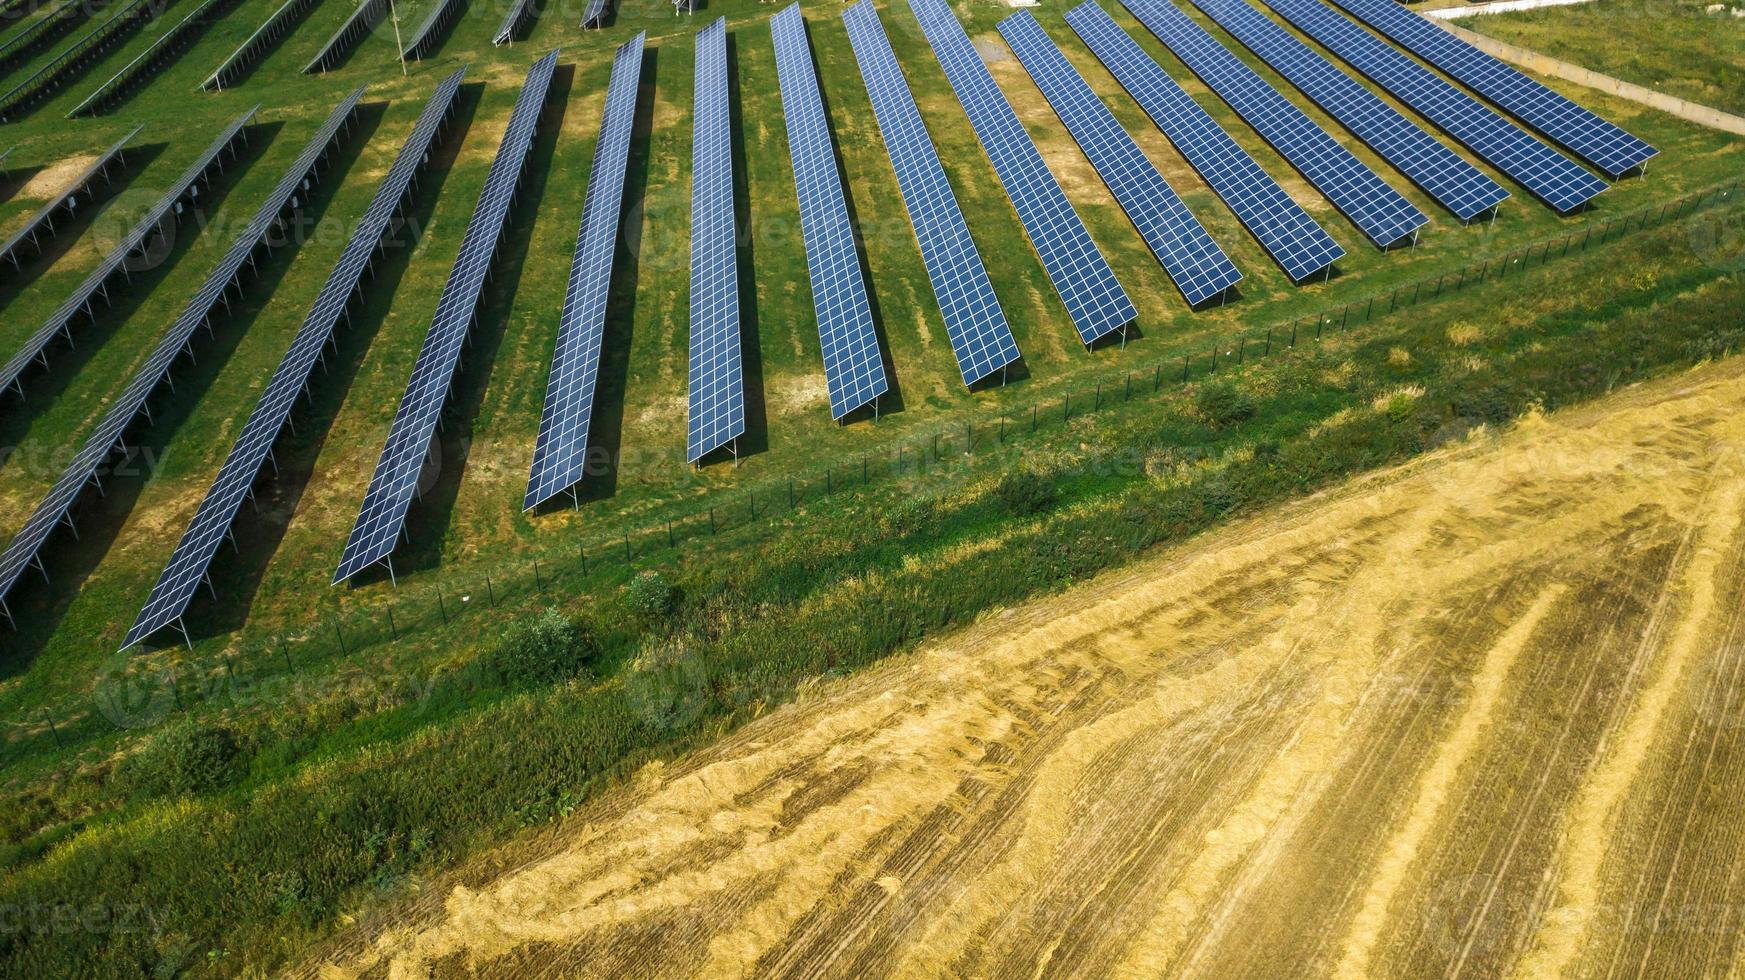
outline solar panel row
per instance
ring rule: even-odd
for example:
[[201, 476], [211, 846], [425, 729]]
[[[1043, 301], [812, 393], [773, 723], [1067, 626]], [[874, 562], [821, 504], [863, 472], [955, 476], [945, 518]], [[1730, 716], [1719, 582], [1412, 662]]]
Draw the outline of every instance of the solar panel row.
[[476, 312], [486, 276], [492, 262], [542, 113], [558, 53], [556, 49], [533, 65], [528, 73], [470, 219], [455, 260], [334, 577], [334, 585], [347, 580], [369, 566], [388, 560], [403, 529], [407, 510], [418, 489], [418, 479]]
[[1509, 65], [1457, 37], [1437, 23], [1390, 0], [1335, 0], [1343, 9], [1387, 37], [1449, 75], [1615, 179], [1645, 163], [1658, 152], [1654, 147]]
[[514, 42], [530, 20], [533, 11], [532, 0], [514, 0], [493, 39], [493, 44], [499, 46]]
[[241, 0], [205, 0], [187, 16], [157, 36], [148, 47], [105, 81], [67, 114], [67, 118], [82, 118], [100, 115], [111, 111], [149, 81], [151, 76], [176, 60], [209, 26], [236, 6]]
[[1055, 112], [1191, 306], [1220, 296], [1243, 276], [1098, 97], [1027, 11], [1003, 19], [998, 28]]
[[285, 0], [256, 31], [231, 53], [202, 84], [203, 89], [216, 92], [236, 83], [313, 9], [320, 0]]
[[532, 509], [580, 482], [585, 474], [589, 434], [605, 328], [607, 304], [623, 203], [626, 168], [639, 93], [645, 35], [641, 32], [616, 50], [581, 216], [524, 503], [524, 509]]
[[64, 0], [0, 46], [0, 73], [8, 72], [51, 46], [91, 16], [97, 7], [86, 0]]
[[439, 84], [395, 158], [283, 358], [272, 376], [123, 642], [123, 650], [180, 621], [202, 582], [211, 587], [210, 565], [261, 470], [272, 458], [273, 447], [331, 339], [373, 257], [391, 240], [394, 218], [409, 198], [415, 177], [429, 160], [429, 151], [450, 113], [466, 70], [463, 66]]
[[228, 291], [237, 286], [244, 264], [252, 262], [255, 252], [268, 242], [268, 234], [282, 221], [287, 209], [297, 207], [296, 195], [308, 185], [323, 157], [348, 124], [364, 89], [358, 88], [333, 111], [243, 229], [138, 370], [75, 455], [72, 462], [0, 556], [0, 611], [13, 618], [6, 600], [26, 569], [34, 566], [47, 575], [39, 554], [52, 532], [61, 523], [71, 524], [70, 509], [85, 487], [100, 482], [100, 468], [117, 448], [124, 445], [125, 430], [142, 414], [149, 416], [147, 400], [167, 379], [173, 364], [184, 353], [192, 353], [192, 336], [207, 322]]
[[63, 211], [71, 213], [77, 210], [81, 192], [94, 197], [94, 185], [98, 179], [107, 179], [109, 168], [124, 166], [124, 148], [144, 126], [137, 126], [100, 155], [88, 166], [61, 192], [45, 204], [0, 246], [0, 259], [10, 262], [15, 269], [20, 268], [24, 251], [40, 252], [42, 243], [56, 234], [54, 219]]
[[1266, 4], [1306, 34], [1554, 208], [1563, 214], [1577, 209], [1607, 188], [1604, 182], [1568, 158], [1506, 120], [1492, 110], [1318, 0], [1263, 0]]
[[874, 402], [888, 390], [888, 381], [864, 283], [859, 256], [805, 23], [797, 2], [772, 18], [771, 29], [792, 166], [832, 418], [839, 420], [861, 407]]
[[1429, 218], [1213, 37], [1175, 6], [1163, 0], [1122, 0], [1134, 16], [1277, 151], [1364, 233], [1375, 245], [1385, 248], [1411, 237]]
[[82, 75], [85, 69], [130, 37], [141, 26], [163, 14], [165, 6], [160, 0], [133, 0], [0, 97], [0, 122], [14, 121]]
[[588, 0], [581, 23], [584, 28], [599, 28], [604, 26], [610, 7], [609, 0]]
[[1067, 22], [1105, 66], [1295, 283], [1327, 270], [1345, 252], [1155, 61], [1092, 0], [1088, 0], [1067, 13]]
[[861, 0], [843, 13], [847, 32], [883, 138], [965, 385], [972, 385], [1004, 369], [1021, 356], [941, 164], [871, 0]]
[[689, 388], [687, 458], [693, 464], [711, 452], [735, 442], [745, 432], [746, 420], [738, 294], [737, 239], [734, 206], [725, 18], [719, 18], [696, 35], [695, 45], [689, 330]]
[[1464, 222], [1490, 210], [1510, 195], [1505, 188], [1410, 120], [1363, 85], [1341, 71], [1314, 50], [1244, 0], [1192, 0], [1214, 21], [1332, 117], [1352, 131], [1358, 138]]
[[57, 335], [72, 343], [71, 323], [76, 314], [94, 315], [93, 303], [99, 296], [108, 301], [107, 282], [118, 273], [127, 274], [129, 262], [165, 230], [173, 227], [184, 200], [197, 197], [199, 185], [222, 166], [221, 157], [228, 152], [234, 156], [235, 143], [245, 139], [244, 128], [257, 109], [250, 109], [231, 123], [225, 130], [129, 230], [97, 266], [0, 370], [0, 389], [17, 388], [22, 395], [22, 374], [34, 361], [47, 365], [46, 349]]
[[1081, 340], [1086, 346], [1135, 320], [1137, 312], [1058, 183], [945, 0], [910, 0], [910, 5], [1047, 272], [1068, 311]]
[[461, 9], [461, 0], [438, 0], [402, 51], [402, 57], [407, 60], [419, 60], [433, 54], [444, 38], [448, 29], [459, 16]]
[[389, 11], [389, 0], [363, 0], [359, 4], [304, 68], [303, 73], [325, 73], [341, 64], [349, 53]]

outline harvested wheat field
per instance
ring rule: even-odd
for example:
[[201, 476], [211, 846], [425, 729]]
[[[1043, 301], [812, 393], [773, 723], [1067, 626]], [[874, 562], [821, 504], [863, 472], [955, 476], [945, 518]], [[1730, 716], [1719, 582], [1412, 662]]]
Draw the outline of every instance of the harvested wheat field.
[[1617, 394], [1583, 411], [1529, 419], [1502, 437], [1478, 433], [1427, 458], [1202, 539], [1119, 575], [1003, 615], [866, 674], [822, 686], [685, 763], [651, 771], [500, 871], [440, 887], [422, 907], [333, 949], [312, 969], [336, 975], [927, 976], [1720, 976], [1745, 974], [1745, 656], [1745, 530], [1745, 370], [1735, 361]]

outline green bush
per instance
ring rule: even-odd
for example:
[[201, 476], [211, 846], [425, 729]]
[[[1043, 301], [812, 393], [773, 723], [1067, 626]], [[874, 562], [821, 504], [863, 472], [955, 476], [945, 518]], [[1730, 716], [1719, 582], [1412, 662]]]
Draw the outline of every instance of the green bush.
[[243, 771], [244, 751], [234, 732], [224, 725], [200, 724], [190, 720], [172, 725], [151, 739], [141, 751], [127, 760], [121, 770], [124, 781], [136, 791], [152, 795], [173, 795], [202, 792], [221, 787], [235, 780]]
[[483, 664], [503, 682], [516, 685], [557, 683], [583, 674], [599, 652], [600, 644], [593, 631], [570, 619], [556, 608], [550, 608], [535, 618], [517, 623], [486, 657]]
[[1028, 467], [1018, 466], [1004, 473], [995, 488], [995, 496], [1007, 511], [1017, 516], [1026, 516], [1039, 513], [1053, 504], [1057, 495], [1055, 487], [1047, 476]]
[[1252, 400], [1233, 385], [1226, 383], [1208, 383], [1201, 387], [1196, 397], [1196, 407], [1201, 417], [1212, 426], [1222, 428], [1241, 423], [1253, 417], [1257, 408]]
[[672, 612], [676, 604], [677, 596], [675, 589], [659, 571], [647, 570], [637, 575], [628, 585], [626, 598], [629, 608], [637, 615], [647, 619], [664, 618]]

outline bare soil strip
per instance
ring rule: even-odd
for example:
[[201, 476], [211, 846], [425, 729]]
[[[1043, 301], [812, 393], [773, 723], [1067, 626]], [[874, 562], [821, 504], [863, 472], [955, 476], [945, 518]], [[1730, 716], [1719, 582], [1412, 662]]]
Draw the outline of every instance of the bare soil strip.
[[826, 684], [680, 765], [654, 768], [492, 876], [476, 873], [385, 927], [350, 937], [309, 969], [332, 976], [1153, 975], [1286, 977], [1725, 975], [1740, 968], [1745, 882], [1745, 552], [1745, 364], [1731, 362], [1614, 395], [1582, 411], [1530, 420], [1243, 524], [1077, 590], [988, 618], [978, 627], [856, 677]]

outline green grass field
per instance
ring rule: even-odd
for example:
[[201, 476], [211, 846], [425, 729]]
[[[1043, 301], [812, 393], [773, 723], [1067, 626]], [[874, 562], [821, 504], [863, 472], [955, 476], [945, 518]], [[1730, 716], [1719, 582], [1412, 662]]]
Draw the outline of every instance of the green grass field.
[[1745, 18], [1732, 16], [1727, 8], [1709, 13], [1707, 0], [1608, 0], [1577, 6], [1472, 17], [1457, 22], [1463, 27], [1687, 100], [1736, 113], [1745, 113]]
[[[879, 420], [835, 426], [827, 409], [766, 19], [775, 6], [725, 0], [686, 20], [653, 0], [629, 0], [606, 31], [577, 29], [580, 12], [548, 3], [525, 43], [490, 47], [503, 10], [474, 2], [435, 56], [401, 77], [386, 23], [329, 77], [297, 73], [350, 10], [326, 0], [237, 89], [210, 96], [198, 84], [279, 3], [247, 0], [113, 115], [69, 124], [60, 117], [194, 4], [182, 1], [21, 123], [0, 127], [9, 167], [65, 165], [145, 121], [133, 169], [111, 196], [113, 214], [138, 213], [237, 112], [263, 105], [247, 153], [208, 194], [205, 232], [178, 234], [175, 249], [0, 413], [0, 527], [17, 528], [238, 227], [343, 92], [370, 81], [363, 123], [313, 194], [307, 240], [276, 252], [233, 315], [218, 323], [142, 435], [155, 464], [81, 507], [81, 539], [57, 538], [48, 562], [55, 583], [20, 587], [0, 685], [8, 813], [0, 902], [41, 905], [130, 902], [152, 910], [154, 929], [136, 934], [0, 935], [0, 955], [22, 965], [52, 950], [67, 969], [204, 968], [224, 974], [279, 963], [346, 913], [394, 900], [410, 882], [521, 827], [550, 820], [638, 761], [701, 743], [822, 671], [852, 669], [1000, 603], [1062, 584], [1241, 511], [1425, 448], [1455, 419], [1499, 422], [1537, 401], [1569, 400], [1732, 348], [1741, 286], [1727, 250], [1730, 210], [1649, 230], [1377, 319], [1336, 340], [1242, 368], [1256, 420], [1224, 429], [1198, 418], [1191, 386], [1023, 430], [1033, 407], [1108, 400], [1127, 371], [1148, 394], [1154, 366], [1233, 347], [1236, 338], [1488, 262], [1529, 244], [1578, 237], [1739, 175], [1745, 144], [1639, 107], [1558, 85], [1662, 148], [1648, 179], [1619, 182], [1590, 213], [1561, 219], [1517, 189], [1495, 224], [1463, 228], [1383, 164], [1376, 168], [1433, 217], [1416, 250], [1378, 253], [1125, 14], [1115, 15], [1348, 249], [1331, 283], [1293, 287], [1065, 27], [1058, 3], [1036, 14], [1246, 273], [1238, 303], [1191, 313], [1013, 58], [990, 65], [1142, 313], [1128, 346], [1084, 352], [906, 6], [881, 11], [1022, 348], [1028, 375], [992, 392], [963, 390], [834, 4], [807, 10], [899, 393]], [[189, 622], [197, 643], [117, 658], [115, 649], [432, 86], [462, 62], [470, 65], [458, 115], [415, 196], [416, 244], [388, 256], [278, 455], [284, 477], [260, 484], [260, 515], [247, 511]], [[327, 585], [527, 64], [556, 45], [562, 66], [449, 412], [435, 487], [413, 511], [397, 589], [384, 578], [343, 592]], [[753, 294], [745, 305], [754, 425], [742, 465], [684, 466], [691, 30], [727, 15], [737, 82]], [[528, 516], [519, 509], [613, 47], [646, 29], [645, 134], [632, 142], [627, 240], [609, 320], [597, 434], [622, 452], [614, 472], [585, 486], [581, 506]], [[238, 732], [247, 762], [221, 791], [167, 796], [134, 786], [117, 763], [174, 726], [114, 724], [116, 675], [149, 684], [147, 720], [185, 715]], [[476, 662], [510, 624], [552, 601], [595, 624], [604, 652], [587, 679], [529, 690], [481, 675]], [[0, 345], [16, 346], [95, 263], [120, 222], [103, 215], [51, 263], [26, 267], [23, 287], [0, 284]], [[991, 503], [990, 487], [1017, 458], [1051, 473], [1061, 497], [1047, 514], [1016, 516]], [[662, 568], [682, 589], [676, 618], [652, 622], [629, 611], [620, 587], [641, 567]], [[976, 450], [890, 476], [894, 462], [967, 425]], [[0, 206], [3, 230], [54, 192], [45, 169]], [[865, 458], [887, 476], [819, 498], [821, 470], [855, 475]], [[990, 35], [1003, 6], [958, 6], [974, 37]], [[399, 14], [408, 37], [428, 7], [407, 3]], [[989, 440], [1002, 415], [1013, 419], [1006, 452]], [[636, 562], [611, 557], [624, 533], [635, 536]], [[810, 496], [795, 510], [782, 497], [791, 478]], [[676, 518], [678, 547], [665, 548], [658, 528]], [[1419, 388], [1397, 412], [1371, 408]]]

